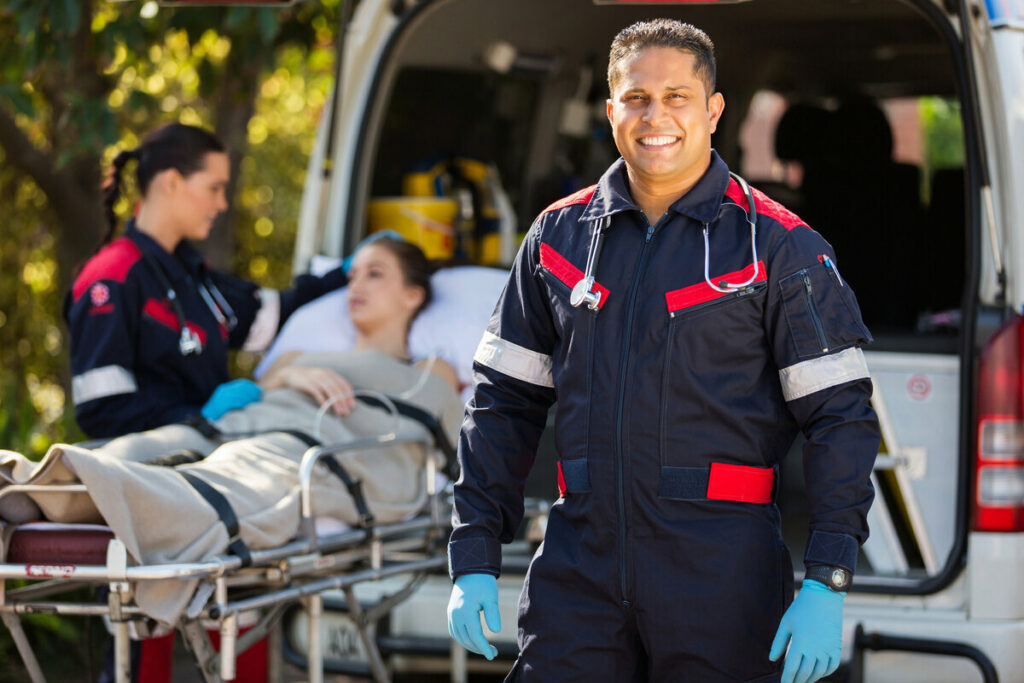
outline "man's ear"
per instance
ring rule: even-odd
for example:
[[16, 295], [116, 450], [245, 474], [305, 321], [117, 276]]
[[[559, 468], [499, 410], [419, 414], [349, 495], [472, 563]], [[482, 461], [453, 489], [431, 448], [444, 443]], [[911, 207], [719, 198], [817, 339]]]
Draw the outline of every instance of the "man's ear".
[[719, 91], [710, 96], [708, 100], [708, 106], [710, 129], [711, 134], [716, 132], [717, 124], [724, 110], [725, 102], [724, 97]]
[[613, 102], [610, 98], [606, 100], [606, 113], [608, 120], [610, 124], [614, 125]]

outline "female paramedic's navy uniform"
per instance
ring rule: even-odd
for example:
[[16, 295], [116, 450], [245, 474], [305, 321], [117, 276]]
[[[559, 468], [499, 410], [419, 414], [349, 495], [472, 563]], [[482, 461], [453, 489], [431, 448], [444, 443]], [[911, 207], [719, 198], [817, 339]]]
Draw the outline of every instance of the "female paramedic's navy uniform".
[[[302, 304], [346, 283], [341, 268], [322, 277], [299, 276], [294, 289], [278, 293], [207, 267], [198, 251], [186, 241], [180, 242], [172, 255], [130, 221], [124, 235], [103, 248], [85, 264], [64, 304], [71, 339], [72, 387], [78, 425], [91, 437], [106, 437], [144, 430], [196, 416], [215, 388], [228, 379], [228, 348], [265, 349], [287, 316]], [[183, 353], [178, 315], [168, 296], [168, 284], [175, 292], [188, 327], [199, 347], [195, 352]], [[217, 305], [214, 288], [222, 294], [228, 306]], [[207, 277], [214, 287], [200, 288]], [[204, 293], [211, 293], [209, 304], [204, 298]]]
[[[858, 547], [867, 537], [866, 514], [873, 497], [870, 475], [878, 444], [877, 422], [870, 406], [871, 384], [860, 346], [870, 340], [849, 285], [840, 278], [830, 245], [791, 213], [756, 190], [758, 275], [744, 291], [721, 294], [705, 283], [703, 226], [709, 226], [711, 281], [742, 283], [754, 274], [745, 196], [715, 152], [704, 176], [651, 227], [628, 193], [624, 161], [618, 160], [595, 186], [553, 205], [537, 219], [525, 241], [475, 358], [476, 388], [465, 419], [459, 452], [463, 475], [455, 489], [454, 529], [449, 547], [451, 576], [501, 572], [501, 543], [511, 541], [523, 515], [523, 488], [551, 403], [559, 401], [554, 431], [559, 457], [558, 481], [562, 496], [550, 511], [544, 543], [531, 565], [520, 605], [520, 657], [508, 680], [629, 681], [639, 672], [643, 681], [774, 681], [782, 667], [768, 660], [769, 647], [792, 595], [792, 569], [773, 496], [778, 465], [801, 429], [807, 437], [804, 464], [810, 508], [810, 531], [804, 562], [855, 569]], [[599, 311], [569, 305], [570, 290], [582, 278], [593, 228], [611, 217], [595, 276], [602, 295]]]

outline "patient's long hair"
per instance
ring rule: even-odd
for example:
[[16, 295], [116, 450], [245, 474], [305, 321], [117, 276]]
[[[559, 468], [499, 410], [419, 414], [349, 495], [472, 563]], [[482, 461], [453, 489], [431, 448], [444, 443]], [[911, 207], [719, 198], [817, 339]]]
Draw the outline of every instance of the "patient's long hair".
[[414, 244], [385, 237], [374, 241], [373, 244], [384, 248], [391, 252], [396, 258], [403, 276], [404, 284], [421, 288], [424, 294], [423, 301], [413, 314], [409, 321], [410, 327], [413, 320], [430, 304], [433, 296], [431, 282], [431, 276], [435, 270], [421, 249]]

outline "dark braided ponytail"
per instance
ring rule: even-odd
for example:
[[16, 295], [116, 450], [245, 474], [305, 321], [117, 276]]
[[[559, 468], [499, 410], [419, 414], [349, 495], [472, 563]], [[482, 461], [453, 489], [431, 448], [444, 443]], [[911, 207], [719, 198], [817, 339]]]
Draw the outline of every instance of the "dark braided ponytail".
[[122, 181], [122, 172], [128, 161], [138, 158], [139, 154], [138, 149], [121, 151], [114, 159], [111, 173], [104, 186], [104, 205], [108, 226], [100, 246], [106, 245], [111, 241], [117, 225], [117, 217], [113, 208], [123, 192]]
[[136, 177], [139, 193], [144, 197], [153, 178], [164, 170], [173, 169], [185, 177], [204, 168], [206, 155], [210, 153], [225, 153], [225, 147], [212, 133], [200, 128], [178, 123], [173, 123], [161, 127], [148, 134], [136, 149], [121, 152], [115, 157], [111, 176], [104, 188], [104, 204], [109, 227], [100, 247], [110, 242], [116, 229], [116, 217], [113, 207], [122, 194], [122, 171], [129, 160], [137, 160]]

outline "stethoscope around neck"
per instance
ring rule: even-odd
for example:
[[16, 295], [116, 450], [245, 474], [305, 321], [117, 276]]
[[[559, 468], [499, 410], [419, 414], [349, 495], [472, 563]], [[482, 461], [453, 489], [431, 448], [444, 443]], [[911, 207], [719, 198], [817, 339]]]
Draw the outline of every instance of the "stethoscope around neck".
[[[755, 203], [752, 191], [748, 183], [736, 173], [730, 173], [731, 177], [737, 181], [746, 196], [748, 204], [747, 221], [750, 227], [751, 254], [753, 273], [747, 281], [740, 283], [731, 283], [723, 279], [715, 283], [710, 278], [710, 258], [709, 223], [704, 223], [702, 227], [704, 247], [704, 280], [715, 291], [728, 294], [743, 290], [753, 283], [759, 276], [759, 269], [756, 245], [756, 224], [757, 216]], [[597, 227], [592, 232], [584, 276], [574, 287], [570, 295], [571, 306], [578, 307], [585, 304], [592, 311], [599, 311], [602, 293], [594, 290], [596, 268], [603, 243], [604, 232], [610, 227], [611, 216], [605, 216]]]
[[[162, 266], [153, 256], [143, 249], [144, 257], [166, 294], [180, 328], [179, 351], [182, 356], [202, 353], [203, 347], [199, 336], [188, 326], [183, 307], [175, 289], [171, 284]], [[237, 326], [237, 317], [229, 303], [207, 273], [203, 272], [197, 287], [200, 295], [218, 322], [230, 332]]]

